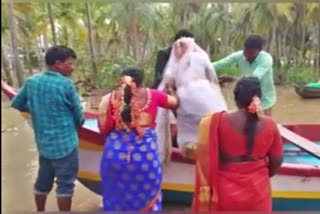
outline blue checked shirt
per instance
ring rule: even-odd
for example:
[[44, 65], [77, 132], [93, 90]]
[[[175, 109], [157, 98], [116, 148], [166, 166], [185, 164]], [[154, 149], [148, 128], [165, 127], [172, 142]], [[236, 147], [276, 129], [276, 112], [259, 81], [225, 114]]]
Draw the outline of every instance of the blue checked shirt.
[[81, 127], [84, 122], [84, 117], [79, 97], [71, 80], [57, 72], [47, 71], [34, 75], [27, 79], [24, 85], [19, 92], [14, 98], [11, 105], [15, 108], [20, 111], [30, 112], [34, 130], [36, 142], [40, 155], [49, 159], [57, 159], [65, 157], [73, 151], [78, 145], [78, 140], [77, 129]]

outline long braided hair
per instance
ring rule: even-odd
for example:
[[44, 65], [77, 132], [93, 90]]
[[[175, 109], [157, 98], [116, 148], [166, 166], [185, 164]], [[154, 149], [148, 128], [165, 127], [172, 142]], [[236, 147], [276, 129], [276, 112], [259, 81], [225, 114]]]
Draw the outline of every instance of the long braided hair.
[[142, 130], [139, 125], [139, 121], [141, 110], [138, 104], [137, 88], [139, 88], [142, 84], [144, 76], [143, 71], [135, 68], [128, 68], [122, 71], [120, 81], [121, 85], [116, 91], [112, 102], [114, 113], [113, 111], [114, 119], [116, 122], [116, 127], [120, 129], [125, 129], [128, 131], [135, 128], [140, 136], [142, 134]]
[[256, 135], [257, 123], [259, 116], [259, 111], [261, 111], [261, 107], [259, 105], [259, 101], [262, 95], [260, 83], [259, 79], [255, 77], [244, 77], [238, 81], [234, 90], [234, 95], [237, 107], [240, 109], [246, 109], [246, 120], [244, 129], [244, 133], [247, 138], [247, 154], [251, 153], [253, 148], [255, 135]]

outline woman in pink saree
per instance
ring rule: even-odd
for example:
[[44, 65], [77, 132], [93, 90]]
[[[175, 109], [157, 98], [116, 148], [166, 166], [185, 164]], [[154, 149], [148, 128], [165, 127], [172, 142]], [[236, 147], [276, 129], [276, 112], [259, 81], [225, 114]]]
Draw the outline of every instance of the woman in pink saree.
[[156, 116], [158, 107], [173, 109], [178, 106], [178, 101], [173, 91], [172, 96], [156, 90], [143, 87], [143, 71], [133, 68], [128, 68], [123, 71], [121, 77], [121, 83], [120, 87], [105, 96], [99, 106], [99, 126], [100, 132], [106, 136], [105, 146], [102, 156], [100, 168], [100, 174], [102, 179], [103, 207], [103, 211], [139, 211], [143, 212], [156, 211], [161, 211], [162, 207], [162, 200], [161, 185], [162, 179], [161, 164], [157, 144], [157, 136], [154, 129]]

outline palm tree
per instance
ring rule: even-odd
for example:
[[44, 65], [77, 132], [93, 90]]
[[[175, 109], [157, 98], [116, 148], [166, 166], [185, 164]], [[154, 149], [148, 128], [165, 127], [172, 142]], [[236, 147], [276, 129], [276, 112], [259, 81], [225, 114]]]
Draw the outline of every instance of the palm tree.
[[92, 18], [91, 11], [91, 7], [90, 3], [86, 3], [85, 6], [86, 6], [87, 20], [88, 33], [89, 43], [90, 55], [92, 66], [92, 68], [95, 75], [97, 72], [96, 56], [95, 53], [95, 47], [93, 35]]
[[53, 44], [56, 45], [57, 45], [57, 39], [56, 32], [55, 23], [53, 15], [52, 7], [51, 3], [48, 3], [47, 5], [49, 20], [51, 28], [52, 36]]
[[20, 62], [19, 55], [18, 45], [17, 32], [17, 25], [15, 16], [14, 11], [14, 5], [13, 3], [9, 3], [7, 4], [8, 10], [8, 17], [10, 33], [11, 43], [12, 51], [14, 59], [13, 62], [13, 67], [15, 71], [17, 77], [18, 85], [21, 86], [22, 86], [24, 79], [23, 74], [23, 70]]
[[9, 85], [12, 85], [13, 83], [13, 82], [10, 71], [10, 67], [7, 57], [7, 52], [5, 51], [4, 44], [1, 44], [1, 67], [2, 69], [0, 70], [4, 71], [4, 75], [6, 80]]
[[115, 22], [118, 27], [118, 30], [123, 30], [124, 34], [123, 36], [127, 42], [126, 47], [126, 54], [133, 57], [139, 64], [142, 57], [142, 53], [141, 53], [143, 49], [141, 47], [143, 43], [144, 38], [143, 34], [147, 35], [147, 33], [153, 29], [155, 17], [154, 19], [154, 8], [152, 5], [143, 3], [131, 3], [125, 2], [123, 3], [117, 3], [110, 5], [107, 12], [110, 23]]
[[318, 16], [319, 14], [318, 22], [318, 26], [317, 24], [318, 30], [318, 38], [317, 36], [318, 40], [318, 62], [319, 74], [320, 76], [320, 0], [319, 0], [318, 9]]
[[8, 58], [8, 53], [6, 50], [7, 48], [5, 44], [5, 40], [7, 40], [7, 36], [9, 28], [8, 25], [7, 15], [6, 14], [5, 7], [2, 7], [1, 10], [2, 15], [1, 26], [1, 73], [4, 72], [4, 76], [8, 84], [11, 85], [13, 84], [12, 76], [10, 70], [10, 64]]

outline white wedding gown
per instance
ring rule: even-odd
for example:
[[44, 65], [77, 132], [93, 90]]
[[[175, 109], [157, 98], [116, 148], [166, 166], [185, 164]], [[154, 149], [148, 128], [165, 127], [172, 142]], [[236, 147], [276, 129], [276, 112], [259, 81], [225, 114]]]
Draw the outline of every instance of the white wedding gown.
[[[174, 81], [177, 89], [177, 94], [179, 98], [180, 104], [179, 108], [177, 110], [177, 128], [178, 134], [177, 139], [179, 147], [183, 148], [184, 144], [197, 142], [199, 124], [202, 118], [206, 115], [221, 111], [227, 110], [227, 107], [219, 86], [217, 77], [213, 67], [210, 62], [209, 58], [205, 52], [198, 47], [198, 49], [188, 52], [179, 60], [170, 59], [166, 69], [163, 81], [160, 85], [159, 89], [163, 89], [166, 82], [170, 81]], [[162, 109], [158, 111], [157, 120], [157, 131], [160, 153], [164, 159], [168, 154], [171, 142], [170, 131], [168, 132], [171, 111]]]

